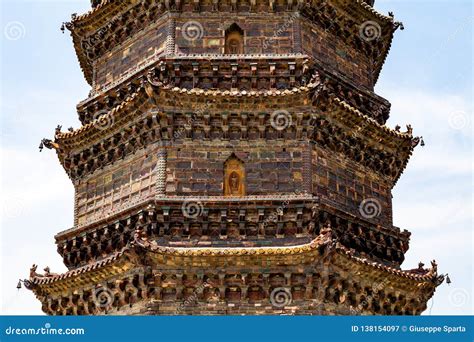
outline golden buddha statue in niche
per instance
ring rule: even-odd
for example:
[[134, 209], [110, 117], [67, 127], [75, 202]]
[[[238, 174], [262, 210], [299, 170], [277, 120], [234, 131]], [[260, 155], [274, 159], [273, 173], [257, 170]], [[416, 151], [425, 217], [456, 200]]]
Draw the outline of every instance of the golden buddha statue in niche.
[[241, 45], [240, 41], [236, 39], [233, 39], [229, 41], [228, 46], [228, 53], [231, 54], [241, 54]]
[[232, 172], [232, 173], [230, 176], [230, 190], [232, 195], [237, 195], [239, 194], [239, 190], [240, 180], [238, 175], [236, 172]]
[[234, 154], [225, 162], [224, 181], [224, 196], [245, 196], [245, 172], [243, 162], [238, 159]]
[[225, 54], [244, 54], [244, 32], [238, 25], [234, 23], [225, 31], [225, 45], [224, 50]]

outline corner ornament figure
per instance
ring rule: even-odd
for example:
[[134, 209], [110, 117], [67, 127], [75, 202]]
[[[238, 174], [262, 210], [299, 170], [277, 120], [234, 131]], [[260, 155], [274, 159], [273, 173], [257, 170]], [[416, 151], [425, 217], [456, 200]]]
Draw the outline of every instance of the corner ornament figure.
[[45, 138], [41, 140], [39, 147], [39, 150], [41, 153], [44, 148], [45, 147], [49, 149], [58, 149], [59, 147], [59, 145], [51, 140]]

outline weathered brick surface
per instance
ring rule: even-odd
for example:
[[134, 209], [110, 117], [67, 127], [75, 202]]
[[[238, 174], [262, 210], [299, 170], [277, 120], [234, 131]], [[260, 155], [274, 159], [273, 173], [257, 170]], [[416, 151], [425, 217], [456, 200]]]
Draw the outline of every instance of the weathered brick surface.
[[[174, 51], [167, 53], [176, 54], [223, 54], [225, 43], [225, 30], [235, 23], [244, 31], [244, 54], [275, 54], [304, 53], [314, 57], [324, 65], [333, 69], [348, 78], [355, 83], [370, 88], [372, 84], [370, 65], [366, 55], [338, 39], [329, 30], [325, 30], [311, 23], [296, 12], [274, 14], [266, 17], [259, 15], [250, 15], [229, 19], [217, 14], [211, 13], [205, 20], [200, 16], [193, 16], [185, 13], [175, 20], [165, 16], [149, 27], [137, 33], [118, 46], [113, 47], [96, 61], [95, 68], [95, 87], [103, 87], [109, 85], [127, 73], [143, 64], [149, 59], [165, 54], [167, 41], [171, 39], [175, 41]], [[191, 22], [192, 30], [187, 36], [185, 30]], [[174, 28], [174, 36], [170, 37], [168, 33], [169, 27]]]
[[309, 55], [313, 56], [326, 66], [338, 72], [346, 77], [356, 84], [369, 88], [371, 88], [373, 83], [372, 76], [372, 71], [370, 67], [370, 62], [365, 55], [340, 40], [333, 34], [313, 24], [306, 20], [301, 20], [301, 34], [303, 51]]
[[[223, 195], [224, 171], [224, 163], [233, 153], [242, 160], [245, 166], [247, 195], [266, 195], [292, 193], [301, 193], [307, 190], [341, 210], [360, 217], [360, 203], [367, 199], [374, 199], [380, 203], [381, 212], [372, 221], [386, 227], [392, 226], [392, 211], [390, 182], [368, 170], [341, 154], [331, 152], [310, 143], [283, 141], [274, 141], [270, 147], [264, 140], [248, 141], [229, 141], [215, 140], [202, 143], [198, 146], [191, 142], [178, 143], [167, 150], [165, 194], [173, 196], [219, 196]], [[89, 219], [97, 218], [118, 210], [135, 201], [150, 198], [156, 193], [154, 186], [159, 176], [156, 169], [157, 155], [157, 147], [140, 153], [141, 156], [131, 157], [102, 171], [97, 172], [77, 185], [77, 216], [79, 224], [83, 224]], [[310, 166], [304, 157], [308, 152], [311, 156]]]
[[270, 149], [264, 141], [258, 141], [253, 143], [245, 142], [231, 142], [217, 141], [208, 143], [179, 145], [169, 150], [168, 161], [167, 195], [184, 195], [219, 196], [223, 194], [224, 163], [233, 153], [245, 163], [247, 195], [268, 195], [303, 191], [303, 168], [301, 148], [298, 143], [285, 142], [275, 143]]
[[387, 181], [340, 154], [329, 152], [315, 146], [312, 151], [313, 187], [313, 192], [317, 195], [333, 204], [339, 209], [350, 213], [356, 216], [361, 216], [360, 210], [362, 201], [375, 199], [380, 206], [380, 213], [374, 217], [364, 218], [387, 227], [392, 226], [392, 207], [390, 183]]
[[166, 30], [167, 26], [167, 20], [161, 18], [161, 20], [142, 31], [131, 37], [123, 43], [110, 49], [109, 52], [99, 58], [96, 63], [95, 70], [95, 76], [94, 80], [95, 86], [102, 87], [108, 86], [122, 76], [127, 72], [138, 67], [149, 58], [154, 56], [158, 56], [165, 53], [167, 34]]
[[[276, 15], [264, 18], [260, 15], [256, 16], [248, 16], [244, 18], [229, 19], [214, 15], [204, 20], [191, 17], [181, 17], [176, 23], [176, 43], [178, 52], [194, 54], [199, 53], [213, 53], [220, 54], [224, 53], [225, 38], [225, 31], [235, 22], [244, 32], [244, 54], [251, 54], [274, 53], [282, 54], [294, 52], [293, 46], [294, 38], [293, 22], [298, 19], [291, 14], [286, 15]], [[185, 33], [183, 36], [183, 28], [189, 21], [196, 21], [203, 27], [202, 34], [202, 39], [191, 40], [187, 39]]]
[[146, 153], [143, 151], [137, 156], [131, 156], [116, 165], [112, 165], [101, 171], [95, 173], [87, 179], [80, 182], [76, 185], [77, 200], [76, 207], [76, 218], [79, 225], [85, 224], [88, 220], [101, 218], [112, 214], [119, 211], [134, 202], [142, 201], [155, 195], [158, 176], [156, 165], [158, 157], [156, 149]]

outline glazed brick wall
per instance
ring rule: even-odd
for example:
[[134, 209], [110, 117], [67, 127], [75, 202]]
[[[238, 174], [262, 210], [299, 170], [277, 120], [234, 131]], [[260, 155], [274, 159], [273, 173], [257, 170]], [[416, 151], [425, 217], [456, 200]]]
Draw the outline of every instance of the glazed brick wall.
[[303, 19], [301, 26], [301, 32], [302, 47], [304, 52], [313, 56], [322, 63], [343, 75], [349, 79], [357, 85], [361, 85], [371, 89], [373, 88], [372, 83], [371, 70], [369, 61], [365, 55], [359, 51], [346, 44], [339, 38], [317, 26]]
[[[236, 17], [231, 20], [227, 19], [223, 13], [213, 18], [180, 17], [176, 22], [176, 48], [178, 53], [193, 54], [199, 54], [203, 53], [220, 54], [224, 53], [225, 39], [225, 30], [235, 22], [244, 32], [244, 53], [249, 54], [274, 53], [285, 54], [294, 52], [294, 23], [296, 19], [292, 13], [285, 16], [279, 15], [266, 16], [258, 15], [259, 16]], [[190, 40], [185, 38], [182, 29], [186, 23], [191, 21], [197, 22], [203, 27], [201, 39]]]
[[[191, 141], [172, 145], [167, 152], [166, 179], [166, 195], [217, 196], [223, 195], [224, 172], [224, 163], [233, 153], [244, 162], [247, 195], [266, 195], [312, 191], [324, 201], [343, 211], [361, 217], [359, 206], [364, 199], [375, 198], [381, 205], [380, 215], [368, 220], [383, 226], [392, 226], [392, 216], [391, 190], [389, 182], [362, 167], [341, 154], [329, 152], [324, 149], [301, 142], [273, 141], [270, 145], [264, 141], [228, 141], [216, 140], [196, 144]], [[115, 165], [93, 175], [76, 185], [77, 199], [76, 217], [78, 224], [83, 224], [90, 220], [94, 220], [124, 208], [135, 201], [142, 201], [154, 195], [158, 178], [156, 169], [157, 151], [142, 150], [139, 154], [119, 162]]]
[[373, 218], [367, 219], [373, 223], [388, 227], [392, 227], [392, 211], [391, 188], [388, 182], [378, 177], [371, 171], [365, 169], [341, 154], [326, 151], [314, 145], [312, 153], [312, 165], [313, 193], [321, 198], [321, 200], [332, 203], [335, 207], [354, 215], [362, 218], [359, 208], [362, 201], [366, 199], [376, 199], [380, 204], [381, 209], [380, 214]]
[[[221, 13], [204, 18], [200, 16], [182, 16], [175, 20], [175, 53], [182, 54], [223, 54], [225, 43], [225, 31], [231, 24], [236, 23], [244, 32], [244, 54], [273, 54], [306, 53], [313, 56], [323, 64], [346, 76], [356, 84], [372, 88], [371, 68], [366, 56], [343, 42], [329, 32], [322, 29], [295, 13], [288, 13], [284, 15], [275, 14], [270, 17], [252, 15], [244, 17], [237, 17], [230, 20]], [[117, 47], [112, 47], [110, 51], [99, 58], [94, 68], [94, 85], [96, 89], [108, 86], [126, 73], [138, 68], [151, 58], [156, 58], [165, 53], [166, 49], [168, 22], [168, 17], [164, 17], [149, 28], [136, 34]], [[183, 35], [183, 28], [185, 24], [191, 22], [198, 22], [202, 27], [200, 38], [193, 40], [186, 39]]]
[[104, 87], [115, 81], [128, 71], [134, 68], [139, 67], [141, 63], [153, 56], [159, 56], [165, 52], [165, 48], [167, 36], [167, 21], [163, 19], [141, 32], [130, 38], [120, 45], [112, 49], [104, 55], [100, 57], [96, 63], [95, 70], [95, 75], [94, 79], [96, 87]]
[[205, 144], [177, 145], [168, 151], [166, 195], [191, 195], [218, 196], [223, 195], [224, 169], [224, 163], [233, 153], [245, 163], [247, 195], [269, 195], [277, 193], [289, 193], [303, 190], [303, 157], [300, 145], [293, 143], [274, 142], [270, 145], [264, 141], [260, 142], [239, 142], [234, 145], [225, 141], [218, 141]]
[[122, 210], [127, 205], [133, 202], [149, 198], [155, 194], [155, 185], [157, 181], [156, 165], [157, 161], [157, 153], [145, 153], [143, 150], [138, 157], [128, 158], [101, 172], [93, 175], [89, 178], [76, 185], [77, 199], [77, 224], [83, 224], [87, 220], [100, 218], [112, 213], [112, 211]]

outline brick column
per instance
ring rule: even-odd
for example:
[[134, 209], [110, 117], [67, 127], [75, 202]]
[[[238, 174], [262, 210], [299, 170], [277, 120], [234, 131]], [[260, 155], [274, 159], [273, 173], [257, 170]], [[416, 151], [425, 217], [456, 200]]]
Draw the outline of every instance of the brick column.
[[166, 172], [167, 156], [167, 152], [165, 148], [161, 148], [158, 152], [158, 158], [156, 168], [157, 179], [156, 184], [156, 194], [159, 195], [164, 195], [166, 190]]
[[176, 23], [175, 18], [174, 18], [171, 13], [168, 23], [167, 30], [166, 51], [166, 55], [174, 55], [175, 53], [175, 37]]

